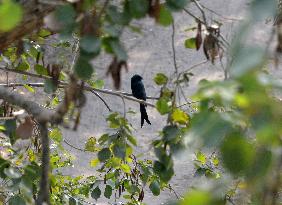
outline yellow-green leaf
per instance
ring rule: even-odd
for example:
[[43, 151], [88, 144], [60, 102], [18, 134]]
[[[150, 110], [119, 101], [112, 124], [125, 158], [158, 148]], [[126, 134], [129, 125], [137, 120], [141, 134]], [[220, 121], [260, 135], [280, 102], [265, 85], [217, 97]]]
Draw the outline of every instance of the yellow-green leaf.
[[181, 124], [187, 124], [189, 121], [189, 116], [183, 111], [179, 109], [175, 109], [172, 114], [172, 117], [173, 121]]
[[131, 172], [129, 165], [125, 164], [121, 164], [120, 167], [124, 172], [130, 174], [130, 170]]
[[0, 5], [0, 31], [6, 32], [12, 29], [21, 21], [23, 13], [21, 6], [19, 4], [15, 3], [11, 0], [3, 0], [1, 4]]
[[90, 166], [92, 167], [96, 167], [98, 165], [99, 161], [98, 159], [92, 159], [90, 162]]

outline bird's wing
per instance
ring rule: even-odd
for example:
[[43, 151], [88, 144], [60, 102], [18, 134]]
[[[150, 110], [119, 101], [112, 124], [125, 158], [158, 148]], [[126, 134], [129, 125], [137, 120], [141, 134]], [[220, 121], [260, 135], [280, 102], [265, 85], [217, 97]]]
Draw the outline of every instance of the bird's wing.
[[131, 85], [132, 91], [133, 96], [139, 99], [146, 100], [146, 94], [144, 86], [142, 82], [143, 81], [139, 81], [139, 82], [134, 83]]

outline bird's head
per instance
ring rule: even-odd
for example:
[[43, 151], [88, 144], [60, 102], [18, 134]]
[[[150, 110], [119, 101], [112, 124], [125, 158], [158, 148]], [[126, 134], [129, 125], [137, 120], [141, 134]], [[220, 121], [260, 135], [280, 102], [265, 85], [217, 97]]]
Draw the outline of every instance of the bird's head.
[[143, 78], [139, 75], [135, 74], [137, 75], [134, 75], [131, 79], [131, 81], [137, 82], [135, 81], [141, 81]]

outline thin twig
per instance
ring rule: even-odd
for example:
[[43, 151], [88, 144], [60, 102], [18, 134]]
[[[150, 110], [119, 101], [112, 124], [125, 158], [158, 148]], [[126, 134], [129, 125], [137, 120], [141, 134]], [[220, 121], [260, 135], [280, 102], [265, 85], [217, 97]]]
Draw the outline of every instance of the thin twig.
[[100, 93], [95, 92], [97, 91], [91, 90], [93, 91], [89, 91], [91, 92], [95, 95], [102, 101], [109, 111], [110, 112], [112, 112], [112, 110], [107, 103], [99, 94]]
[[68, 142], [68, 141], [64, 139], [63, 142], [64, 142], [71, 147], [77, 150], [84, 152], [86, 152], [86, 150], [76, 147]]
[[[196, 16], [188, 10], [184, 8], [183, 10], [189, 15], [195, 19], [195, 20], [200, 22], [208, 28], [210, 26], [208, 25], [202, 20], [198, 17]], [[222, 41], [219, 42], [223, 45], [222, 46], [226, 47], [226, 48], [230, 46], [230, 44], [221, 33], [219, 35]], [[213, 36], [216, 38], [217, 38], [217, 36]]]
[[202, 7], [197, 0], [192, 0], [198, 8], [200, 11], [202, 15], [204, 23], [205, 23], [206, 26], [207, 24], [207, 22], [206, 18], [205, 13]]
[[101, 18], [107, 7], [110, 1], [109, 0], [105, 0], [105, 1], [101, 10], [99, 14], [98, 15], [98, 19], [102, 19]]
[[233, 18], [227, 17], [213, 10], [198, 2], [202, 7], [203, 8], [212, 13], [224, 19], [232, 21], [240, 21], [243, 19]]
[[175, 24], [173, 20], [172, 25], [172, 44], [173, 58], [174, 65], [175, 71], [175, 73], [178, 73], [178, 69], [176, 59], [175, 43]]
[[123, 113], [125, 120], [126, 118], [126, 106], [124, 98], [121, 94], [120, 96], [123, 102], [123, 110], [124, 108]]

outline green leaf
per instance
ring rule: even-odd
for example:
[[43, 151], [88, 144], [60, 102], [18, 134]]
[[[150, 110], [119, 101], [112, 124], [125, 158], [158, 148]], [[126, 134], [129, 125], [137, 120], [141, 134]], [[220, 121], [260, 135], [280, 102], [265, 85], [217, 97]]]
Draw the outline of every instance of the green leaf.
[[77, 200], [72, 197], [70, 197], [69, 200], [69, 205], [76, 205], [77, 202], [75, 201]]
[[22, 71], [26, 71], [30, 69], [30, 66], [28, 62], [26, 61], [28, 60], [23, 59], [25, 60], [21, 60], [23, 61], [16, 67], [16, 70]]
[[4, 170], [10, 166], [10, 165], [9, 161], [7, 161], [0, 157], [0, 174], [1, 178], [5, 178], [7, 176], [4, 174]]
[[39, 30], [41, 31], [38, 32], [38, 36], [39, 36], [43, 38], [47, 37], [52, 34], [51, 33], [48, 29], [47, 29], [43, 28]]
[[196, 159], [200, 162], [201, 162], [202, 165], [206, 164], [206, 158], [205, 154], [200, 151], [199, 150], [196, 154]]
[[30, 86], [26, 84], [22, 85], [30, 92], [32, 93], [36, 93], [35, 92], [34, 88], [33, 88]]
[[274, 0], [255, 0], [251, 2], [250, 8], [253, 18], [254, 19], [258, 21], [264, 20], [270, 16], [275, 16], [275, 15], [277, 12], [277, 6], [278, 6], [276, 1]]
[[158, 85], [163, 85], [167, 83], [168, 82], [168, 78], [165, 74], [161, 73], [157, 73], [155, 77], [154, 78], [155, 83]]
[[183, 199], [180, 203], [180, 205], [211, 205], [212, 203], [211, 194], [209, 192], [203, 191], [192, 190], [192, 191], [185, 195], [184, 200]]
[[45, 79], [44, 86], [44, 91], [49, 94], [54, 93], [56, 91], [57, 87], [51, 79]]
[[109, 199], [111, 198], [112, 192], [112, 187], [110, 185], [106, 185], [104, 193], [104, 196]]
[[99, 187], [97, 186], [91, 193], [91, 197], [97, 201], [97, 199], [99, 199], [101, 195], [101, 191]]
[[15, 168], [11, 167], [7, 168], [5, 168], [4, 171], [5, 175], [12, 179], [17, 179], [21, 177], [22, 175], [20, 171]]
[[249, 172], [247, 176], [250, 179], [257, 179], [258, 181], [262, 179], [268, 172], [269, 168], [271, 167], [272, 159], [272, 152], [268, 150], [264, 149], [259, 149], [255, 156], [255, 159]]
[[48, 75], [47, 69], [43, 66], [39, 64], [36, 64], [34, 67], [35, 72], [40, 75]]
[[221, 116], [219, 113], [212, 112], [208, 111], [202, 111], [201, 113], [197, 114], [195, 114], [191, 120], [191, 128], [188, 133], [189, 136], [196, 140], [200, 140], [200, 143], [202, 143], [206, 146], [215, 146], [219, 144], [222, 140], [226, 134], [232, 130], [232, 127], [230, 123], [225, 121]]
[[160, 185], [158, 181], [156, 180], [155, 180], [152, 182], [151, 183], [149, 187], [152, 192], [154, 196], [158, 196], [160, 193]]
[[79, 77], [84, 80], [90, 79], [94, 71], [91, 65], [88, 61], [88, 60], [80, 56], [78, 59], [74, 68], [75, 72], [77, 75]]
[[138, 18], [142, 18], [143, 17], [147, 14], [149, 7], [149, 2], [146, 0], [131, 0], [127, 3], [129, 4], [129, 8], [131, 16], [138, 19]]
[[64, 4], [66, 5], [58, 6], [55, 12], [55, 15], [58, 21], [63, 25], [68, 26], [74, 24], [76, 15], [76, 11], [75, 10], [71, 4]]
[[125, 173], [130, 174], [131, 172], [130, 166], [126, 164], [121, 164], [120, 167]]
[[110, 45], [114, 53], [117, 57], [119, 61], [126, 61], [128, 57], [126, 52], [123, 47], [118, 40], [112, 40], [114, 41], [110, 41]]
[[178, 11], [184, 8], [188, 2], [188, 0], [166, 0], [166, 4], [170, 9], [174, 11]]
[[80, 47], [84, 50], [89, 53], [93, 53], [98, 54], [100, 52], [101, 44], [101, 40], [98, 38], [94, 36], [92, 36], [86, 35], [88, 36], [83, 36], [81, 40]]
[[110, 158], [111, 156], [111, 152], [109, 148], [103, 148], [102, 150], [98, 152], [98, 158], [100, 162], [104, 162]]
[[178, 127], [177, 126], [173, 126], [169, 125], [171, 126], [166, 126], [163, 128], [164, 140], [166, 142], [171, 142], [175, 139], [180, 135], [180, 131]]
[[5, 129], [4, 133], [9, 136], [11, 144], [13, 145], [14, 144], [16, 140], [15, 131], [17, 126], [16, 124], [16, 120], [12, 119], [14, 120], [6, 120], [4, 124], [5, 128]]
[[24, 200], [21, 196], [17, 195], [12, 197], [9, 199], [9, 205], [26, 205], [25, 201]]
[[266, 59], [265, 55], [265, 51], [263, 48], [252, 46], [253, 47], [250, 46], [246, 47], [240, 48], [232, 55], [234, 56], [232, 66], [231, 64], [230, 72], [233, 77], [239, 77], [245, 74], [250, 71], [257, 69], [263, 64]]
[[185, 42], [185, 47], [191, 49], [196, 49], [196, 38], [188, 38], [190, 39], [186, 39]]
[[91, 81], [90, 83], [91, 87], [101, 89], [104, 87], [104, 80], [98, 79], [99, 80]]
[[163, 26], [168, 26], [172, 24], [173, 22], [173, 17], [171, 13], [167, 8], [166, 6], [162, 4], [160, 8], [160, 12], [158, 18], [157, 17], [157, 22]]
[[90, 166], [92, 167], [96, 167], [98, 165], [99, 161], [99, 159], [92, 159], [90, 162]]
[[98, 140], [99, 144], [103, 145], [107, 140], [108, 142], [109, 136], [108, 134], [107, 134], [103, 134]]
[[172, 116], [171, 116], [173, 121], [181, 124], [187, 124], [189, 121], [189, 116], [183, 111], [179, 109], [175, 109], [172, 114]]
[[254, 154], [254, 147], [249, 143], [247, 141], [244, 137], [239, 134], [232, 134], [231, 136], [227, 137], [227, 139], [222, 143], [221, 148], [221, 152], [224, 166], [232, 173], [235, 175], [238, 175], [245, 174], [248, 170], [253, 160]]
[[122, 159], [125, 159], [126, 153], [126, 146], [125, 144], [121, 142], [116, 142], [118, 143], [115, 143], [112, 149], [115, 156]]
[[128, 140], [132, 145], [137, 146], [137, 142], [135, 137], [129, 134], [127, 135], [126, 135]]
[[63, 139], [62, 133], [59, 128], [56, 128], [52, 130], [49, 135], [51, 139], [57, 143], [61, 143]]
[[22, 8], [21, 8], [20, 4], [16, 3], [13, 2], [15, 1], [9, 0], [3, 0], [0, 5], [0, 31], [5, 32], [9, 31], [15, 27], [21, 21], [23, 14]]
[[96, 152], [97, 150], [97, 146], [96, 148], [97, 142], [97, 141], [95, 137], [90, 137], [87, 141], [85, 145], [85, 150], [91, 152]]
[[124, 11], [122, 12], [118, 11], [117, 7], [112, 5], [108, 6], [106, 13], [107, 13], [107, 17], [114, 23], [122, 25], [126, 25], [129, 24], [130, 20], [131, 20], [131, 16], [128, 10], [129, 9], [124, 9]]
[[157, 101], [156, 105], [157, 109], [161, 115], [162, 115], [166, 114], [170, 112], [171, 108], [168, 104], [168, 100], [165, 98], [161, 98]]

